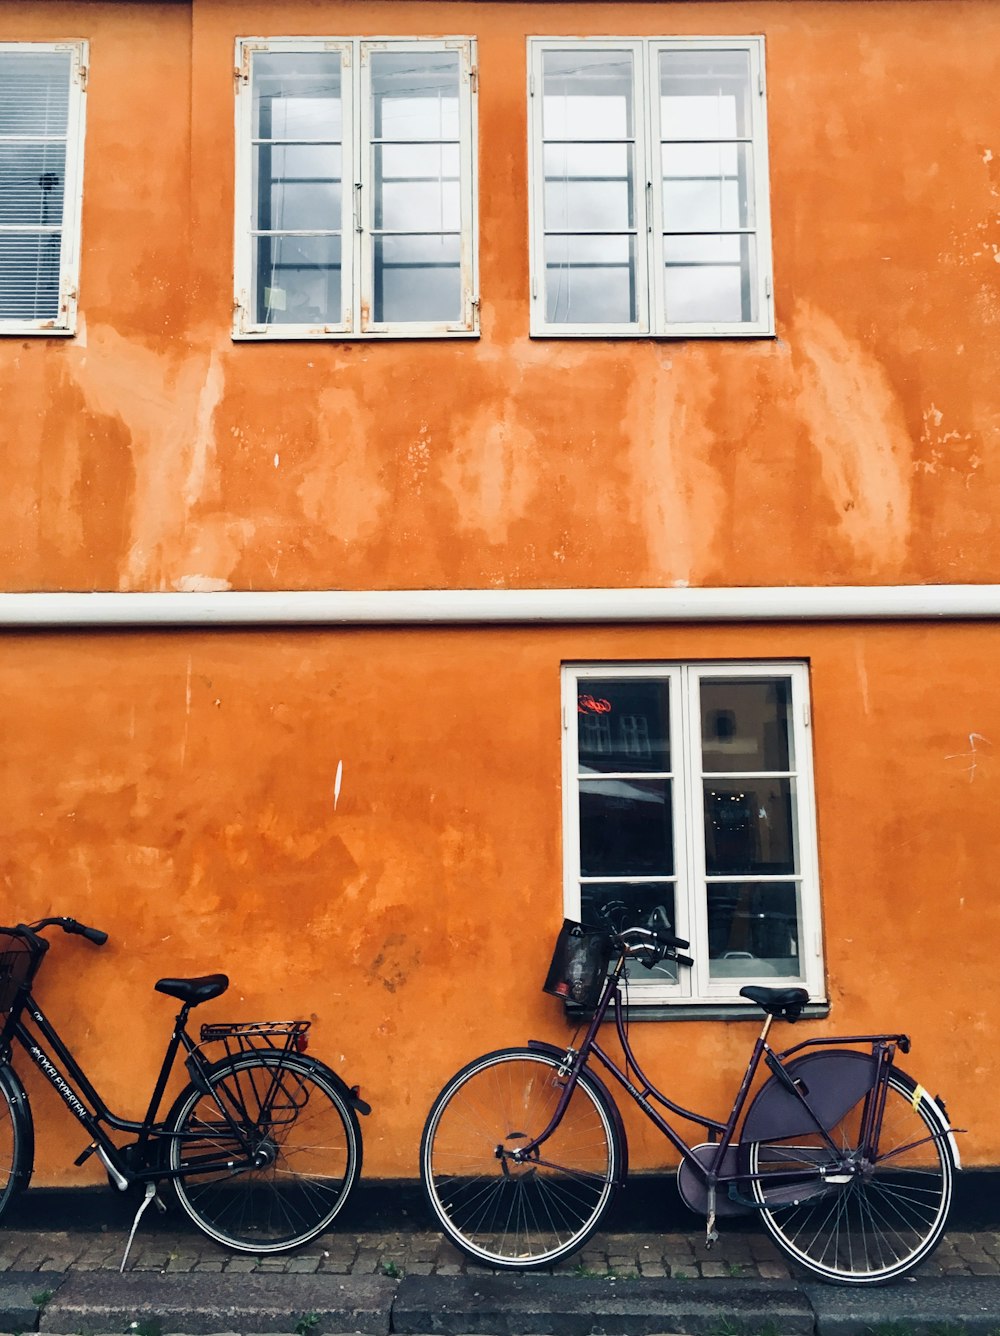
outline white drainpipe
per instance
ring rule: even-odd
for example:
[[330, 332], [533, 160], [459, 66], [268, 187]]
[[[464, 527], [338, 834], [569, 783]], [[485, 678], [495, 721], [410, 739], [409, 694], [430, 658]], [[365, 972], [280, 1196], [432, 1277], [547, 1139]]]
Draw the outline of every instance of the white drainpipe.
[[389, 625], [462, 625], [512, 623], [547, 624], [869, 620], [995, 619], [1000, 616], [1000, 584], [976, 585], [831, 586], [823, 587], [520, 589], [118, 593], [0, 593], [0, 628], [19, 629], [151, 628], [186, 627]]

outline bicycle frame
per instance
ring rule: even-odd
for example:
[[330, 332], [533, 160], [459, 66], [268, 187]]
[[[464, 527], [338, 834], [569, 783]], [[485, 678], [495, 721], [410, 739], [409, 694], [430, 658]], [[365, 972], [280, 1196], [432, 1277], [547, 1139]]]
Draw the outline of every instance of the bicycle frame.
[[[231, 1171], [244, 1166], [234, 1165], [231, 1151], [216, 1158], [200, 1158], [197, 1164], [183, 1164], [173, 1171], [164, 1162], [147, 1163], [147, 1152], [157, 1139], [180, 1140], [184, 1134], [172, 1133], [156, 1119], [180, 1047], [186, 1049], [186, 1063], [191, 1079], [212, 1094], [220, 1113], [246, 1156], [245, 1168], [253, 1165], [253, 1157], [245, 1132], [211, 1089], [206, 1076], [209, 1066], [185, 1028], [190, 1008], [186, 1003], [177, 1015], [145, 1117], [140, 1121], [124, 1118], [110, 1110], [29, 990], [7, 1042], [12, 1046], [16, 1041], [90, 1135], [91, 1143], [74, 1162], [80, 1166], [95, 1152], [119, 1189], [124, 1190], [132, 1183], [179, 1177], [226, 1168]], [[104, 1127], [137, 1136], [129, 1157], [125, 1155]], [[52, 1050], [54, 1062], [45, 1045]], [[65, 1067], [65, 1076], [57, 1063]]]
[[[739, 1172], [723, 1172], [727, 1152], [737, 1144], [736, 1133], [762, 1060], [781, 1084], [799, 1101], [817, 1131], [824, 1139], [835, 1161], [841, 1154], [792, 1077], [787, 1074], [781, 1060], [808, 1047], [871, 1044], [876, 1076], [862, 1116], [861, 1143], [866, 1152], [878, 1144], [892, 1064], [897, 1047], [909, 1048], [906, 1035], [869, 1035], [811, 1038], [779, 1053], [766, 1042], [774, 1017], [766, 1014], [760, 1035], [756, 1039], [729, 1116], [724, 1123], [671, 1101], [646, 1075], [634, 1054], [625, 1026], [621, 996], [621, 979], [626, 959], [622, 955], [609, 976], [579, 1049], [567, 1048], [562, 1071], [567, 1080], [549, 1124], [533, 1141], [505, 1154], [518, 1161], [531, 1158], [559, 1126], [568, 1106], [579, 1077], [592, 1055], [633, 1100], [707, 1186], [708, 1195], [708, 1227], [710, 1235], [715, 1221], [717, 1188], [727, 1189], [735, 1201], [751, 1209], [761, 1204], [745, 1197], [746, 1185], [766, 1178], [770, 1185], [780, 1181], [811, 1182], [824, 1178], [822, 1169], [797, 1169], [786, 1174], [753, 1174], [741, 1168]], [[717, 1150], [707, 1163], [703, 1162], [692, 1147], [656, 1108], [655, 1104], [705, 1129]], [[616, 1034], [625, 1056], [625, 1071], [598, 1042], [598, 1032], [614, 1002]], [[528, 1046], [551, 1050], [552, 1046], [531, 1040]], [[636, 1085], [626, 1073], [633, 1070], [642, 1087]]]

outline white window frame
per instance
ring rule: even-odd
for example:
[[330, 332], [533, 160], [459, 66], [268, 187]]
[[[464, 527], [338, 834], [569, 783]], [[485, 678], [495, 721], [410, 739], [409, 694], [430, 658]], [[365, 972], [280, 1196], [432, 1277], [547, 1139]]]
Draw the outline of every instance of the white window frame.
[[[59, 309], [56, 317], [31, 320], [0, 319], [0, 335], [74, 335], [77, 327], [86, 99], [89, 49], [87, 40], [78, 39], [64, 42], [0, 42], [0, 52], [12, 53], [68, 52], [70, 56], [65, 168], [60, 244], [59, 283]], [[12, 224], [0, 226], [2, 232], [41, 231], [45, 229]]]
[[[767, 337], [775, 334], [773, 301], [764, 47], [764, 36], [694, 36], [669, 38], [571, 38], [529, 37], [528, 44], [529, 117], [529, 238], [531, 282], [530, 329], [531, 336], [560, 337]], [[749, 230], [756, 238], [755, 296], [757, 319], [737, 322], [669, 322], [666, 315], [661, 246], [663, 231], [662, 191], [655, 186], [659, 173], [654, 162], [660, 140], [657, 63], [660, 52], [675, 50], [743, 50], [749, 54], [751, 79], [751, 148], [755, 226]], [[635, 209], [637, 320], [629, 323], [577, 323], [551, 322], [546, 319], [543, 151], [543, 63], [545, 52], [574, 49], [631, 51], [633, 58], [633, 95], [635, 110]]]
[[[694, 967], [678, 967], [676, 981], [646, 975], [642, 968], [629, 969], [629, 1001], [635, 1005], [693, 1006], [751, 1006], [738, 993], [744, 985], [805, 987], [812, 1002], [825, 1002], [825, 988], [813, 770], [808, 664], [791, 661], [632, 663], [610, 662], [564, 664], [562, 674], [563, 772], [564, 915], [579, 922], [581, 909], [580, 822], [577, 704], [579, 685], [590, 679], [645, 678], [669, 682], [671, 774], [643, 776], [671, 779], [676, 934], [690, 941]], [[793, 813], [798, 867], [794, 875], [719, 875], [711, 879], [722, 882], [786, 881], [799, 883], [801, 917], [799, 943], [800, 974], [795, 976], [714, 978], [710, 976], [701, 757], [700, 681], [728, 677], [741, 680], [787, 678], [791, 687], [790, 713], [793, 770], [780, 773], [794, 779]], [[672, 878], [614, 876], [614, 882], [662, 882]], [[751, 777], [731, 771], [726, 780]]]
[[[234, 272], [235, 282], [233, 334], [234, 340], [477, 337], [479, 328], [477, 212], [477, 90], [476, 39], [453, 36], [438, 38], [371, 38], [349, 37], [309, 38], [239, 38], [236, 43], [236, 147]], [[253, 201], [252, 66], [255, 52], [340, 52], [343, 96], [342, 284], [342, 320], [328, 325], [256, 323], [252, 305], [254, 249]], [[454, 322], [376, 322], [372, 317], [374, 199], [370, 123], [370, 56], [374, 51], [458, 51], [460, 59], [460, 157], [462, 317]]]

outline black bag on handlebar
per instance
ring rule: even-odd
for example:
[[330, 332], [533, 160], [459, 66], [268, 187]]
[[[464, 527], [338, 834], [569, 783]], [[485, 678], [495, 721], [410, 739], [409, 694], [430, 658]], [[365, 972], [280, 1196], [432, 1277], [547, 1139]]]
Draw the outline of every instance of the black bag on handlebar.
[[558, 936], [549, 970], [542, 991], [563, 999], [565, 1003], [585, 1008], [594, 1008], [600, 997], [612, 954], [610, 938], [606, 930], [592, 928], [565, 919]]

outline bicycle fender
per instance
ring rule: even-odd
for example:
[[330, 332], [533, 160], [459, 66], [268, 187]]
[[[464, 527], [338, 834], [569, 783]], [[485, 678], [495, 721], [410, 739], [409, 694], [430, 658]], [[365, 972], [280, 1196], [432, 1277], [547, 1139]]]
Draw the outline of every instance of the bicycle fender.
[[362, 1115], [367, 1116], [371, 1114], [371, 1105], [360, 1097], [358, 1086], [349, 1086], [345, 1080], [340, 1075], [321, 1060], [307, 1057], [303, 1060], [317, 1070], [321, 1071], [327, 1080], [336, 1087], [338, 1091], [349, 1105]]
[[817, 1131], [817, 1124], [828, 1132], [866, 1094], [874, 1087], [876, 1063], [872, 1055], [849, 1049], [821, 1049], [784, 1063], [784, 1070], [800, 1092], [801, 1100], [774, 1075], [760, 1089], [745, 1117], [740, 1139], [743, 1144], [805, 1135]]
[[23, 1168], [17, 1174], [16, 1193], [28, 1188], [33, 1172], [34, 1154], [34, 1135], [33, 1120], [26, 1091], [18, 1076], [11, 1066], [4, 1065], [0, 1067], [0, 1083], [13, 1109], [21, 1115], [21, 1129], [23, 1133], [24, 1155]]
[[[616, 1102], [601, 1077], [586, 1067], [586, 1075], [593, 1083], [605, 1101], [607, 1109], [618, 1134], [622, 1152], [622, 1169], [621, 1182], [624, 1182], [628, 1172], [628, 1142], [623, 1121]], [[532, 1051], [545, 1053], [560, 1060], [565, 1058], [566, 1049], [543, 1041], [529, 1040], [527, 1047]]]
[[962, 1170], [961, 1159], [951, 1122], [944, 1102], [940, 1096], [932, 1097], [922, 1086], [906, 1073], [895, 1067], [895, 1074], [911, 1088], [911, 1100], [915, 1108], [922, 1105], [931, 1112], [932, 1116], [938, 1123], [944, 1140], [948, 1147], [956, 1170]]

